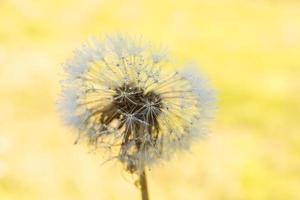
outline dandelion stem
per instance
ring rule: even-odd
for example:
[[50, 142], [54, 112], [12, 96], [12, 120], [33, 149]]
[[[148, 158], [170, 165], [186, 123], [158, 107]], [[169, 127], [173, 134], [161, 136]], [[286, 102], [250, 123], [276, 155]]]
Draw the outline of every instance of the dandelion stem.
[[148, 189], [147, 184], [147, 180], [145, 171], [144, 169], [140, 175], [139, 179], [140, 183], [140, 187], [142, 198], [142, 200], [149, 200]]

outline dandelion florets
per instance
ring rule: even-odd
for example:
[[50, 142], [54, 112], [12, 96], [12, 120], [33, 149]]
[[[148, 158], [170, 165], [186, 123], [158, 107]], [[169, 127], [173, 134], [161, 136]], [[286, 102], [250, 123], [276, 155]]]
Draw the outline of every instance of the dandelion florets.
[[102, 42], [96, 39], [92, 40], [76, 52], [73, 58], [64, 65], [66, 78], [62, 83], [62, 97], [59, 104], [65, 122], [75, 128], [82, 138], [87, 138], [90, 144], [108, 149], [112, 156], [120, 160], [128, 171], [132, 173], [139, 173], [144, 167], [149, 166], [171, 156], [177, 150], [189, 148], [191, 140], [206, 133], [205, 126], [213, 108], [213, 91], [207, 87], [204, 80], [194, 72], [188, 71], [184, 73], [174, 72], [174, 68], [167, 57], [165, 52], [154, 50], [151, 46], [137, 39], [127, 38], [123, 36], [107, 37]]

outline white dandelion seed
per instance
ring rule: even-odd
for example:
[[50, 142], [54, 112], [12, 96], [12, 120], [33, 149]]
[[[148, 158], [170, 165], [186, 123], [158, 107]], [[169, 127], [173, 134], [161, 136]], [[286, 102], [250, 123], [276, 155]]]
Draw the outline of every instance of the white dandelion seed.
[[206, 122], [211, 116], [214, 105], [214, 97], [213, 93], [201, 76], [198, 76], [198, 72], [189, 69], [184, 72], [174, 72], [167, 66], [171, 64], [164, 51], [154, 51], [149, 44], [142, 43], [142, 39], [132, 39], [120, 36], [108, 37], [101, 42], [94, 38], [75, 53], [73, 59], [67, 62], [64, 67], [67, 77], [62, 83], [63, 89], [59, 104], [66, 123], [77, 129], [81, 136], [87, 138], [92, 144], [109, 149], [115, 157], [123, 163], [127, 171], [138, 174], [143, 172], [144, 168], [170, 157], [175, 151], [188, 148], [193, 140], [199, 136], [206, 135]]

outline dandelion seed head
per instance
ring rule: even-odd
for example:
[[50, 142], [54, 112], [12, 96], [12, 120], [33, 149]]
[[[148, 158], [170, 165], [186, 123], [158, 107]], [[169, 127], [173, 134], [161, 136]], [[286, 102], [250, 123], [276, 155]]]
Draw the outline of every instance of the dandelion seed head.
[[168, 66], [170, 64], [164, 51], [155, 51], [140, 38], [129, 38], [121, 35], [110, 37], [101, 41], [93, 38], [81, 48], [75, 52], [73, 58], [64, 65], [66, 77], [62, 84], [62, 94], [59, 103], [59, 108], [67, 124], [75, 128], [83, 138], [87, 138], [90, 144], [109, 150], [111, 155], [119, 159], [124, 165], [126, 170], [132, 173], [139, 173], [146, 167], [168, 158], [178, 150], [188, 149], [194, 139], [206, 133], [206, 121], [210, 118], [214, 105], [213, 91], [207, 85], [203, 78], [194, 70], [188, 69], [184, 72], [172, 72]]

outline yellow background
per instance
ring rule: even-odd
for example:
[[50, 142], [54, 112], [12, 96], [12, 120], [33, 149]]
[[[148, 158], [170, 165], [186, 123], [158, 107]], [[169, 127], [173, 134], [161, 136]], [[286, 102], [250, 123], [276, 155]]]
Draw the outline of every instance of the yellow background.
[[102, 165], [101, 155], [89, 152], [85, 145], [72, 145], [76, 137], [68, 128], [63, 126], [55, 107], [55, 102], [59, 95], [59, 81], [62, 77], [61, 64], [90, 36], [120, 32], [128, 34], [142, 34], [145, 38], [158, 44], [162, 43], [169, 48], [179, 63], [190, 60], [196, 61], [218, 92], [218, 110], [216, 119], [212, 125], [212, 133], [208, 139], [194, 144], [191, 153], [180, 154], [170, 161], [148, 172], [151, 199], [190, 200], [258, 200], [262, 199], [289, 200], [300, 199], [300, 138], [299, 134], [300, 110], [300, 2], [296, 0], [250, 0], [246, 1], [230, 0], [155, 0], [151, 1], [131, 0], [126, 1], [66, 0], [0, 0], [0, 200], [53, 200], [68, 199], [72, 200], [139, 199], [139, 191], [134, 187], [130, 178], [122, 173], [122, 169], [115, 161]]

